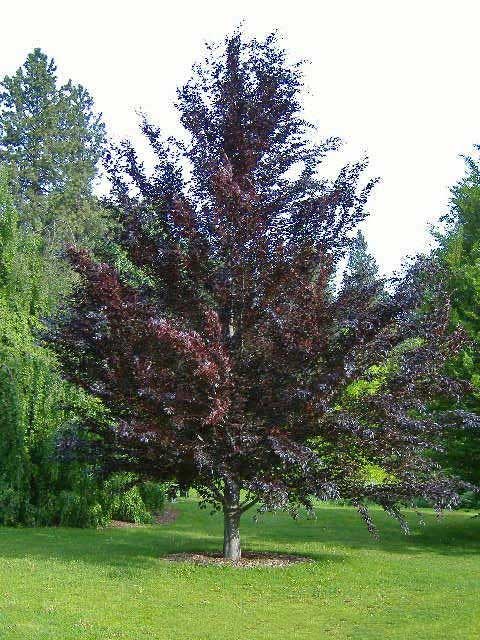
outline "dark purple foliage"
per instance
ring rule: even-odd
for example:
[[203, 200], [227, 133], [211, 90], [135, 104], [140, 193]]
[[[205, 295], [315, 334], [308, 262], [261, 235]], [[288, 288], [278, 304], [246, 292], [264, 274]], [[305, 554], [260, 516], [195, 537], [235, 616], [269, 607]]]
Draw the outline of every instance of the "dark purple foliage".
[[[175, 481], [180, 488], [195, 487], [203, 498], [236, 517], [254, 503], [265, 509], [310, 506], [312, 498], [350, 498], [368, 523], [365, 500], [377, 501], [398, 518], [398, 505], [422, 495], [441, 508], [455, 503], [456, 495], [424, 455], [442, 425], [427, 407], [438, 394], [460, 393], [461, 388], [440, 375], [446, 359], [460, 347], [461, 335], [448, 333], [449, 304], [440, 291], [429, 291], [434, 304], [422, 305], [431, 266], [417, 263], [391, 289], [378, 282], [335, 290], [332, 284], [356, 226], [366, 217], [364, 207], [374, 182], [363, 180], [365, 161], [345, 166], [333, 182], [318, 177], [326, 153], [338, 147], [338, 140], [311, 143], [312, 129], [302, 118], [300, 101], [302, 78], [300, 66], [289, 66], [276, 36], [245, 42], [238, 33], [219, 48], [210, 48], [207, 60], [195, 67], [192, 79], [178, 92], [178, 111], [190, 141], [185, 146], [163, 141], [158, 129], [144, 120], [143, 129], [158, 159], [153, 175], [148, 175], [131, 146], [124, 142], [109, 158], [113, 208], [120, 212], [123, 229], [120, 243], [133, 267], [122, 271], [96, 261], [83, 250], [71, 248], [71, 261], [85, 282], [72, 313], [60, 330], [57, 341], [69, 378], [103, 400], [118, 425], [110, 433], [110, 443], [118, 464], [134, 467], [151, 476]], [[386, 473], [383, 483], [370, 481], [367, 469], [374, 467]], [[361, 380], [368, 388], [355, 390]]]

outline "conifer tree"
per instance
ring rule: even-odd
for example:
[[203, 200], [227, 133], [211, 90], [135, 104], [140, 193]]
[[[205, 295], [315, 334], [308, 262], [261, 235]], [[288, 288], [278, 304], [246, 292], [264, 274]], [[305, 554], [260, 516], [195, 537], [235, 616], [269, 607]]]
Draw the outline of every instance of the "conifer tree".
[[[480, 214], [480, 163], [479, 156], [480, 146], [475, 146], [476, 154], [465, 158], [466, 164], [466, 173], [451, 190], [451, 204], [449, 213], [444, 220], [447, 224], [446, 232], [436, 236], [439, 241], [438, 259], [444, 265], [452, 303], [451, 321], [453, 326], [462, 326], [470, 336], [470, 343], [458, 356], [450, 361], [448, 368], [450, 374], [470, 381], [471, 386], [468, 392], [463, 395], [462, 402], [465, 409], [480, 414]], [[444, 452], [439, 458], [449, 471], [476, 485], [480, 485], [480, 433], [477, 426], [451, 430], [445, 434], [443, 442]]]
[[6, 76], [1, 84], [0, 97], [0, 164], [6, 165], [10, 172], [10, 184], [23, 225], [41, 233], [51, 244], [58, 245], [66, 240], [90, 244], [106, 232], [107, 222], [105, 212], [92, 195], [92, 188], [105, 139], [105, 128], [100, 116], [94, 112], [93, 100], [86, 89], [70, 80], [61, 86], [58, 81], [55, 62], [38, 48], [29, 54], [24, 64], [11, 76]]
[[343, 286], [347, 288], [352, 287], [365, 287], [372, 286], [376, 281], [378, 277], [378, 266], [375, 259], [369, 252], [366, 240], [362, 232], [358, 231], [349, 250], [349, 255], [343, 281]]

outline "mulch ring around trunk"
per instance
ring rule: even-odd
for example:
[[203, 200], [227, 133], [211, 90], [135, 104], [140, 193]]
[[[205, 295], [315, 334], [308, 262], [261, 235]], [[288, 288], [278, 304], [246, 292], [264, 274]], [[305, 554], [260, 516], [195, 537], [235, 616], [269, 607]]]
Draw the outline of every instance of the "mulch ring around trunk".
[[[153, 515], [154, 524], [160, 524], [160, 525], [173, 523], [178, 518], [179, 514], [179, 510], [170, 507], [166, 507], [162, 512]], [[108, 525], [109, 528], [124, 528], [141, 527], [146, 525], [139, 523], [129, 522], [118, 520], [112, 520]]]
[[161, 559], [173, 562], [187, 562], [198, 565], [209, 565], [230, 566], [240, 568], [273, 567], [283, 567], [295, 564], [312, 562], [311, 558], [293, 555], [279, 553], [257, 552], [243, 552], [240, 560], [234, 561], [224, 558], [221, 553], [177, 553], [166, 556]]

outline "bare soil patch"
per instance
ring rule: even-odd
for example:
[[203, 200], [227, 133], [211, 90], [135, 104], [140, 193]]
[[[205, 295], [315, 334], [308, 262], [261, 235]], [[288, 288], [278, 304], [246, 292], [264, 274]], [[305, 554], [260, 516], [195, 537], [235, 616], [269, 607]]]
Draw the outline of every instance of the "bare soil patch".
[[243, 552], [241, 560], [235, 561], [225, 559], [221, 553], [179, 553], [171, 554], [162, 558], [162, 559], [174, 562], [188, 562], [199, 565], [208, 565], [231, 566], [241, 568], [270, 567], [283, 567], [295, 564], [312, 562], [312, 559], [307, 557], [277, 553], [247, 552]]

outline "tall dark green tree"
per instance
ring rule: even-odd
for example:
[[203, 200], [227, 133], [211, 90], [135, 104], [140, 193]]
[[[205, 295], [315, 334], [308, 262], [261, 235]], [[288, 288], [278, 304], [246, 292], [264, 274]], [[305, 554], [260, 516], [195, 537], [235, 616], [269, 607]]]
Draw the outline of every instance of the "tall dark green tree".
[[55, 62], [39, 49], [34, 49], [14, 75], [5, 77], [1, 84], [0, 101], [0, 163], [7, 165], [11, 173], [10, 184], [23, 224], [39, 232], [55, 246], [66, 240], [90, 244], [105, 232], [106, 219], [105, 213], [91, 193], [105, 139], [105, 128], [100, 115], [95, 112], [92, 98], [86, 89], [70, 80], [63, 85], [58, 82]]
[[[451, 297], [452, 309], [451, 319], [454, 326], [462, 326], [467, 331], [472, 343], [448, 365], [451, 371], [456, 377], [470, 380], [472, 390], [462, 399], [465, 408], [480, 415], [480, 158], [479, 154], [480, 146], [476, 145], [475, 150], [476, 154], [465, 158], [466, 170], [464, 177], [451, 189], [451, 204], [449, 213], [444, 220], [447, 224], [445, 231], [437, 236], [439, 243], [438, 258], [445, 268]], [[480, 485], [480, 430], [476, 428], [462, 428], [451, 432], [446, 438], [444, 444], [445, 451], [441, 458], [443, 463], [451, 472], [459, 475], [467, 481]]]
[[55, 63], [36, 48], [14, 75], [5, 77], [0, 88], [0, 404], [0, 523], [31, 523], [52, 520], [55, 497], [51, 494], [64, 470], [52, 460], [57, 429], [67, 419], [61, 406], [67, 389], [59, 377], [54, 356], [46, 347], [40, 345], [35, 335], [42, 325], [42, 319], [54, 311], [57, 300], [67, 294], [71, 283], [70, 271], [58, 256], [65, 241], [77, 240], [92, 247], [105, 230], [105, 214], [93, 194], [93, 185], [105, 135], [103, 122], [94, 112], [92, 99], [84, 88], [71, 82], [60, 85], [57, 79]]
[[363, 233], [359, 230], [350, 249], [349, 255], [343, 281], [343, 287], [348, 288], [368, 287], [375, 284], [378, 278], [378, 266], [375, 259], [369, 252], [367, 242]]

